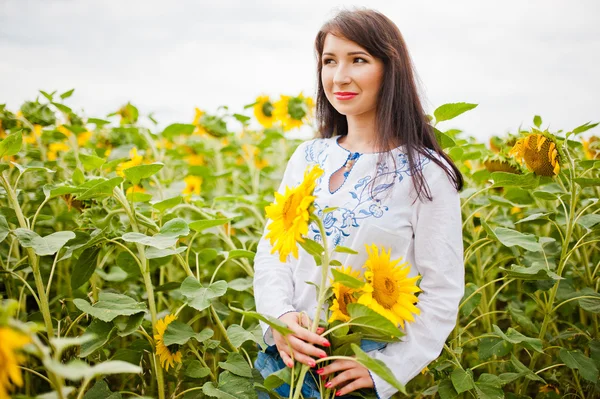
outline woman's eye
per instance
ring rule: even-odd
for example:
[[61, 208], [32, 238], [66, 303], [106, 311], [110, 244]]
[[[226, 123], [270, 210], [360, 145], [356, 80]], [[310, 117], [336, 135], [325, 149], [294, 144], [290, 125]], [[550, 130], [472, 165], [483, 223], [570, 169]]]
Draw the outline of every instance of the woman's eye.
[[360, 57], [357, 57], [353, 60], [357, 61], [355, 60], [361, 60], [365, 62], [367, 62], [365, 59]]
[[[354, 61], [358, 60], [362, 60], [363, 62], [361, 63], [367, 63], [367, 62], [364, 58], [360, 57], [356, 57], [355, 56]], [[323, 64], [325, 65], [329, 64], [329, 61], [333, 61], [333, 59], [325, 59], [324, 61], [323, 59]]]

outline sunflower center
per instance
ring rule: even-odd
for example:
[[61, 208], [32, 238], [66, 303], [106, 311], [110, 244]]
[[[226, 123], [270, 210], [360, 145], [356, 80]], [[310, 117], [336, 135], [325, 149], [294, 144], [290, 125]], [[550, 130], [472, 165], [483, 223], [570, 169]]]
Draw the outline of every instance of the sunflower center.
[[338, 299], [339, 309], [344, 315], [348, 316], [347, 308], [348, 304], [353, 303], [354, 303], [354, 299], [349, 290], [342, 293], [341, 298]]
[[302, 99], [298, 98], [291, 98], [288, 103], [288, 112], [292, 119], [301, 120], [306, 116], [307, 112], [307, 107], [305, 103]]
[[180, 345], [178, 344], [172, 344], [168, 346], [167, 347], [168, 351], [173, 354], [180, 350]]
[[272, 112], [274, 108], [273, 104], [272, 103], [267, 101], [262, 106], [262, 111], [264, 115], [268, 117], [272, 117]]
[[397, 302], [398, 294], [396, 282], [391, 278], [387, 276], [383, 276], [374, 279], [374, 290], [373, 295], [377, 302], [387, 309], [391, 309]]
[[554, 176], [554, 167], [550, 161], [548, 155], [550, 148], [551, 140], [545, 140], [538, 151], [538, 141], [542, 136], [531, 136], [529, 147], [525, 152], [524, 157], [526, 162], [530, 169], [534, 171], [536, 174], [544, 176]]

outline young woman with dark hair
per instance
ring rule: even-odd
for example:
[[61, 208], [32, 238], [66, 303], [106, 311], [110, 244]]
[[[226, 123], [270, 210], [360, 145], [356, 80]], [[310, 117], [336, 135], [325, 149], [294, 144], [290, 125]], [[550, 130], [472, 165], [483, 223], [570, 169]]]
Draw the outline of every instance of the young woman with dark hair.
[[[333, 246], [342, 245], [361, 251], [359, 255], [333, 254], [341, 263], [360, 270], [365, 261], [364, 246], [372, 243], [391, 249], [392, 259], [403, 258], [413, 266], [409, 276], [421, 275], [419, 300], [417, 306], [421, 310], [414, 322], [405, 324], [405, 335], [400, 342], [384, 344], [363, 340], [361, 347], [371, 356], [384, 362], [402, 384], [406, 384], [441, 353], [445, 341], [455, 325], [459, 303], [464, 293], [464, 275], [462, 229], [459, 193], [463, 186], [462, 175], [452, 161], [441, 149], [419, 99], [411, 59], [400, 31], [392, 21], [376, 10], [341, 11], [322, 26], [315, 40], [317, 71], [316, 116], [320, 137], [303, 143], [297, 148], [288, 164], [278, 192], [300, 183], [307, 165], [318, 164], [325, 172], [316, 182], [314, 206], [319, 216], [324, 218], [328, 242]], [[281, 319], [294, 333], [287, 336], [292, 352], [282, 335], [261, 323], [268, 348], [258, 356], [256, 366], [264, 377], [296, 361], [314, 367], [314, 359], [324, 357], [328, 339], [306, 329], [317, 310], [314, 283], [319, 284], [321, 272], [310, 255], [301, 249], [298, 259], [291, 257], [282, 263], [263, 234], [259, 243], [254, 263], [255, 268], [254, 287], [257, 311]], [[359, 389], [371, 389], [380, 398], [389, 398], [396, 392], [395, 388], [357, 362], [338, 360], [314, 372], [321, 376], [336, 375], [327, 385], [341, 396]], [[303, 397], [321, 397], [310, 375], [304, 382]], [[312, 225], [307, 236], [320, 242], [320, 232]], [[390, 292], [373, 292], [374, 296], [396, 295], [394, 287], [388, 287]], [[290, 389], [285, 384], [276, 391], [285, 397]], [[337, 207], [333, 212], [322, 213], [327, 207]]]

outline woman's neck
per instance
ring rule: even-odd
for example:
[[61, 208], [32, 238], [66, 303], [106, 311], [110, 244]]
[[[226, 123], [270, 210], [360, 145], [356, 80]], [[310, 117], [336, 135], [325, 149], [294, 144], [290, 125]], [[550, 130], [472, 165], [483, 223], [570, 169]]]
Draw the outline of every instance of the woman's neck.
[[348, 133], [346, 137], [340, 138], [339, 142], [344, 144], [344, 147], [350, 151], [363, 153], [366, 152], [374, 152], [378, 150], [374, 148], [376, 141], [375, 118], [374, 112], [372, 115], [364, 115], [366, 114], [347, 116], [348, 129]]

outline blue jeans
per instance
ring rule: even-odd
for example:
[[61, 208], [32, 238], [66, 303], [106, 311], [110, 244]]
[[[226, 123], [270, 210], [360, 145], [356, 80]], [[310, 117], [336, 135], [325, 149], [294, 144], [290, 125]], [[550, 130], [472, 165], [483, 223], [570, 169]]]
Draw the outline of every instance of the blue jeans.
[[[269, 375], [286, 367], [275, 345], [266, 348], [264, 352], [260, 351], [254, 364], [255, 368], [260, 372], [263, 378], [267, 378]], [[310, 398], [321, 399], [317, 382], [320, 377], [314, 370], [310, 369], [305, 378], [301, 393], [303, 397], [307, 399]], [[386, 347], [387, 343], [374, 341], [363, 339], [360, 344], [361, 349], [365, 352], [382, 349]], [[284, 398], [289, 397], [290, 392], [290, 388], [289, 384], [283, 384], [273, 390]], [[269, 395], [264, 392], [258, 392], [258, 399], [269, 399]], [[352, 398], [351, 396], [345, 395], [340, 398]]]

